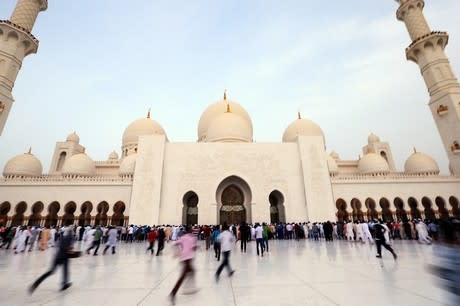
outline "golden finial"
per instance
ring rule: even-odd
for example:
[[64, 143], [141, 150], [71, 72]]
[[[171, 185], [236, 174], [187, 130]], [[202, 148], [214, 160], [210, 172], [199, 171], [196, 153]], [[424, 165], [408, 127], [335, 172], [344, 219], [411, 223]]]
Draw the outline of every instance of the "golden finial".
[[227, 100], [227, 88], [226, 90], [225, 88], [224, 93], [223, 99], [226, 100]]
[[32, 151], [31, 147], [29, 147], [28, 154], [31, 154], [31, 149]]
[[226, 112], [229, 113], [231, 112], [230, 105], [231, 104], [227, 103], [227, 107]]
[[298, 119], [302, 119], [300, 111], [297, 112], [298, 118]]
[[148, 109], [147, 118], [150, 118], [151, 108]]
[[418, 153], [415, 147], [413, 148], [414, 154], [417, 153]]

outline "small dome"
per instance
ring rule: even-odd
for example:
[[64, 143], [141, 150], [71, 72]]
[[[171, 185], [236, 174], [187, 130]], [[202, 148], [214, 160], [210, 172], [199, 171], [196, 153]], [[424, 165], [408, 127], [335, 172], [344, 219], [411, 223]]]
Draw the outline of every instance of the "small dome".
[[317, 124], [310, 120], [301, 118], [299, 113], [298, 118], [287, 127], [283, 135], [283, 142], [293, 142], [297, 141], [298, 136], [322, 136], [324, 140], [324, 134], [321, 128]]
[[131, 154], [124, 158], [120, 165], [119, 171], [119, 175], [122, 176], [130, 176], [134, 174], [137, 156], [137, 154]]
[[415, 151], [406, 161], [404, 167], [406, 173], [413, 174], [439, 174], [440, 170], [438, 165], [436, 161], [428, 155]]
[[375, 174], [388, 173], [390, 169], [389, 170], [389, 166], [387, 162], [384, 158], [379, 155], [375, 153], [368, 153], [365, 155], [359, 160], [358, 165], [358, 169], [360, 173], [367, 174]]
[[335, 160], [339, 160], [340, 158], [339, 154], [337, 152], [333, 151], [330, 153], [330, 156]]
[[61, 171], [64, 176], [70, 175], [83, 176], [94, 176], [96, 173], [96, 167], [94, 161], [88, 156], [84, 153], [80, 153], [72, 156], [66, 160], [63, 166]]
[[119, 154], [118, 156], [117, 152], [113, 151], [109, 154], [108, 160], [111, 161], [117, 161], [119, 158]]
[[72, 132], [74, 133], [69, 134], [66, 139], [67, 142], [73, 142], [77, 144], [79, 143], [80, 139], [78, 135], [77, 136], [76, 132]]
[[377, 143], [375, 142], [380, 142], [380, 139], [376, 134], [372, 133], [368, 136], [368, 144]]
[[131, 144], [137, 144], [139, 136], [146, 135], [156, 135], [154, 134], [162, 135], [166, 135], [164, 129], [154, 120], [150, 119], [150, 115], [146, 118], [139, 119], [131, 123], [125, 130], [123, 134], [122, 142], [123, 146]]
[[251, 119], [249, 115], [243, 107], [237, 103], [229, 100], [228, 100], [224, 94], [224, 99], [216, 102], [210, 105], [202, 114], [199, 121], [198, 128], [198, 141], [206, 141], [207, 137], [207, 133], [212, 122], [215, 119], [223, 113], [225, 113], [228, 105], [230, 106], [232, 113], [237, 115], [241, 117], [245, 120], [251, 131], [251, 136], [253, 132], [253, 127]]
[[252, 142], [252, 127], [245, 119], [238, 115], [233, 113], [233, 111], [228, 111], [223, 113], [215, 118], [210, 125], [208, 130], [206, 133], [206, 142]]
[[4, 168], [3, 173], [3, 177], [12, 176], [21, 176], [34, 177], [42, 175], [42, 165], [39, 159], [29, 152], [29, 153], [22, 154], [14, 157], [7, 162]]
[[338, 166], [335, 159], [330, 155], [327, 155], [327, 163], [330, 174], [334, 174], [332, 175], [338, 174], [339, 171]]

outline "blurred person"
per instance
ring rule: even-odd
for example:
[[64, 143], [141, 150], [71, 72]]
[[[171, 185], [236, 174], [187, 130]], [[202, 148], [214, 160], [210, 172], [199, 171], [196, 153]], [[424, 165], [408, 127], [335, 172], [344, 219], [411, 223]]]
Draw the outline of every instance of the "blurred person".
[[32, 294], [37, 288], [44, 280], [55, 272], [57, 266], [62, 265], [63, 271], [61, 290], [65, 290], [71, 286], [71, 284], [69, 281], [69, 274], [68, 259], [75, 256], [72, 254], [78, 254], [73, 251], [74, 235], [72, 230], [69, 228], [65, 230], [65, 231], [61, 239], [54, 259], [50, 270], [45, 273], [38, 278], [29, 288], [29, 294]]
[[151, 255], [153, 255], [154, 251], [154, 244], [157, 236], [155, 228], [152, 227], [150, 231], [147, 236], [147, 237], [149, 244], [149, 248], [147, 248], [147, 251], [151, 250]]
[[221, 246], [220, 242], [218, 238], [220, 234], [220, 226], [218, 225], [214, 227], [211, 238], [214, 249], [215, 255], [215, 259], [216, 257], [217, 261], [220, 261], [221, 251]]
[[424, 243], [431, 244], [431, 242], [432, 238], [428, 235], [428, 232], [427, 227], [425, 223], [419, 219], [415, 221], [415, 227], [418, 235], [418, 239], [419, 243]]
[[89, 237], [93, 236], [92, 237], [92, 243], [91, 245], [86, 251], [87, 254], [90, 254], [90, 251], [94, 248], [96, 248], [93, 254], [93, 256], [97, 256], [98, 255], [97, 252], [101, 243], [101, 240], [103, 233], [99, 225], [93, 231], [89, 231], [88, 234]]
[[222, 252], [223, 254], [223, 261], [221, 264], [218, 268], [215, 275], [216, 282], [218, 281], [221, 273], [224, 268], [227, 266], [229, 278], [233, 275], [235, 271], [231, 269], [231, 268], [229, 260], [232, 248], [235, 241], [234, 235], [229, 231], [229, 228], [227, 224], [224, 224], [222, 233], [218, 236], [218, 239], [220, 243]]
[[[178, 249], [178, 256], [183, 268], [182, 272], [179, 278], [171, 292], [169, 298], [173, 305], [175, 304], [175, 299], [176, 295], [184, 280], [188, 277], [194, 280], [194, 269], [192, 263], [197, 247], [197, 238], [194, 234], [193, 236], [191, 227], [187, 226], [186, 229], [186, 234], [181, 236], [177, 241], [173, 242]], [[193, 293], [197, 291], [196, 286], [194, 290], [189, 291], [189, 293]]]
[[105, 255], [105, 254], [110, 247], [112, 248], [112, 254], [115, 254], [116, 252], [115, 250], [117, 241], [118, 233], [115, 227], [111, 226], [110, 226], [107, 232], [107, 240], [106, 245], [103, 251], [103, 255]]
[[447, 305], [460, 305], [460, 258], [459, 254], [460, 250], [460, 219], [456, 218], [452, 218], [451, 220], [440, 220], [439, 227], [440, 233], [438, 242], [435, 249], [435, 253], [439, 259], [438, 265], [433, 265], [429, 266], [430, 270], [440, 279], [440, 285], [451, 294]]
[[157, 235], [158, 243], [156, 256], [159, 256], [161, 252], [164, 248], [165, 234], [164, 230], [161, 226], [158, 230]]
[[256, 223], [255, 226], [255, 231], [256, 247], [258, 257], [259, 255], [259, 245], [260, 247], [261, 255], [263, 258], [264, 249], [263, 230], [262, 226], [258, 223]]
[[392, 253], [393, 257], [396, 261], [397, 255], [392, 248], [388, 244], [385, 236], [385, 232], [388, 230], [383, 225], [383, 221], [379, 221], [381, 222], [375, 224], [374, 227], [375, 234], [375, 238], [377, 249], [377, 253], [376, 257], [378, 258], [382, 258], [381, 249], [382, 246], [386, 247], [384, 248], [386, 249]]

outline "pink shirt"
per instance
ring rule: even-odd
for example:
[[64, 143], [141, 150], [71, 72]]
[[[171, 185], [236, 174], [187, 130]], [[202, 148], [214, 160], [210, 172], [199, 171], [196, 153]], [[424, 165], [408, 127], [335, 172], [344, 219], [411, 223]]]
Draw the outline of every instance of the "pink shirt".
[[181, 261], [192, 259], [194, 256], [197, 244], [197, 240], [195, 236], [191, 234], [186, 234], [182, 236], [181, 236], [179, 240], [175, 243], [180, 249], [180, 253], [179, 257]]

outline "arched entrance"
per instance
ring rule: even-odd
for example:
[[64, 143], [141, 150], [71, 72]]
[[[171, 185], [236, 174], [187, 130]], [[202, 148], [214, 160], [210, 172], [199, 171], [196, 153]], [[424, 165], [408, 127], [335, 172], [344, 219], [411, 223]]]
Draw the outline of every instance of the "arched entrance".
[[452, 208], [452, 215], [455, 217], [460, 217], [459, 201], [456, 197], [452, 196], [450, 197], [449, 198], [449, 202]]
[[126, 208], [126, 207], [124, 203], [125, 202], [119, 201], [115, 203], [113, 208], [113, 212], [111, 224], [115, 226], [123, 226], [124, 222], [124, 212]]
[[435, 198], [435, 203], [438, 208], [439, 216], [440, 220], [441, 219], [447, 220], [449, 217], [449, 213], [447, 209], [446, 208], [446, 204], [445, 199], [439, 196]]
[[107, 225], [108, 217], [107, 218], [107, 213], [109, 209], [109, 205], [107, 202], [103, 201], [104, 202], [100, 202], [97, 206], [97, 214], [95, 218], [95, 225], [100, 225], [104, 226]]
[[425, 219], [432, 220], [432, 221], [436, 219], [435, 213], [433, 209], [432, 208], [432, 200], [427, 197], [423, 197], [421, 201], [422, 205], [424, 208]]
[[52, 226], [56, 226], [58, 221], [58, 213], [60, 209], [60, 205], [57, 201], [53, 202], [48, 206], [48, 214], [45, 219], [45, 226], [48, 227]]
[[393, 218], [392, 213], [390, 208], [390, 204], [389, 200], [385, 198], [381, 198], [379, 202], [380, 205], [382, 209], [382, 219], [386, 222], [392, 222], [393, 220]]
[[218, 219], [220, 224], [226, 223], [229, 224], [239, 224], [243, 222], [251, 223], [251, 201], [252, 195], [248, 184], [242, 179], [236, 176], [230, 176], [222, 181], [217, 188], [216, 197], [218, 205]]
[[337, 220], [340, 222], [348, 221], [348, 212], [346, 211], [347, 207], [347, 203], [342, 199], [340, 198], [336, 200], [337, 216]]
[[6, 225], [8, 220], [8, 212], [9, 212], [11, 208], [11, 204], [8, 202], [3, 202], [0, 206], [0, 225]]
[[11, 226], [18, 226], [23, 224], [24, 220], [24, 214], [27, 208], [27, 204], [26, 203], [22, 201], [16, 205], [15, 212], [16, 212], [14, 216], [13, 214]]
[[62, 219], [62, 225], [66, 226], [71, 225], [74, 223], [74, 218], [75, 218], [74, 214], [76, 210], [76, 203], [74, 202], [69, 202], [65, 205], [64, 210], [64, 215]]
[[273, 225], [275, 223], [286, 222], [285, 214], [284, 201], [284, 197], [281, 192], [277, 191], [279, 190], [275, 190], [270, 193], [269, 197], [270, 209], [270, 221]]
[[199, 199], [198, 195], [194, 192], [192, 191], [188, 191], [183, 197], [183, 206], [182, 223], [188, 225], [193, 225], [198, 224], [198, 205]]
[[368, 220], [377, 220], [378, 218], [378, 213], [376, 209], [376, 202], [371, 198], [367, 198], [365, 201], [365, 205], [367, 209], [367, 216]]
[[79, 226], [83, 226], [90, 225], [91, 223], [91, 216], [90, 214], [92, 210], [93, 206], [91, 202], [87, 201], [82, 204], [80, 209], [81, 213], [79, 216], [78, 220], [78, 224]]
[[32, 209], [32, 214], [29, 218], [28, 225], [31, 226], [39, 226], [42, 218], [41, 213], [42, 212], [44, 208], [44, 204], [41, 202], [37, 202], [33, 204]]
[[408, 200], [408, 204], [410, 208], [410, 211], [412, 219], [419, 218], [421, 218], [421, 215], [419, 210], [417, 206], [418, 206], [418, 203], [416, 199], [412, 197], [411, 196]]
[[398, 197], [394, 199], [394, 205], [396, 209], [396, 215], [398, 219], [403, 221], [404, 222], [408, 221], [407, 213], [406, 212], [404, 208], [404, 203], [402, 199]]
[[362, 205], [359, 199], [355, 198], [353, 198], [350, 203], [352, 208], [352, 217], [354, 221], [358, 220], [363, 221], [364, 219], [364, 215], [361, 208], [362, 208]]

